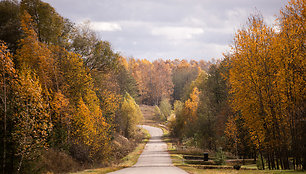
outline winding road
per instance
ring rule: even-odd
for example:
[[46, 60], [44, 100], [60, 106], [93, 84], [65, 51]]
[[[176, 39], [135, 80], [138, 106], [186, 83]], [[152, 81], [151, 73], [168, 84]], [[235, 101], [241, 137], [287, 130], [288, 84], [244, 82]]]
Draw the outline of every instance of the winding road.
[[169, 153], [167, 151], [167, 146], [165, 142], [163, 142], [161, 138], [163, 134], [162, 130], [159, 128], [143, 125], [141, 127], [149, 131], [151, 138], [147, 144], [146, 145], [144, 150], [140, 156], [137, 163], [134, 166], [113, 172], [110, 174], [187, 174], [185, 171], [177, 167], [173, 166]]

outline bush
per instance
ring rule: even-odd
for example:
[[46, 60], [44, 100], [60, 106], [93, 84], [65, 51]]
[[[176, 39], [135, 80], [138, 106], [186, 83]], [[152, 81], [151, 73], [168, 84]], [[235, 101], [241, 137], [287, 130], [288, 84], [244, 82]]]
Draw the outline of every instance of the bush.
[[224, 165], [225, 164], [225, 160], [226, 158], [224, 152], [223, 153], [221, 146], [216, 153], [216, 156], [214, 160], [217, 165]]
[[47, 149], [49, 150], [43, 152], [40, 158], [35, 167], [39, 168], [37, 167], [43, 168], [42, 169], [39, 173], [43, 171], [45, 172], [60, 173], [65, 173], [70, 172], [77, 171], [82, 169], [82, 166], [74, 159], [71, 156], [64, 152], [53, 149]]
[[143, 120], [143, 116], [141, 111], [140, 110], [139, 105], [137, 105], [134, 99], [127, 93], [126, 94], [124, 97], [120, 110], [121, 110], [120, 115], [120, 117], [119, 126], [121, 130], [126, 138], [133, 138], [135, 135], [137, 127], [136, 126]]
[[155, 119], [162, 122], [166, 120], [166, 118], [163, 114], [158, 106], [156, 105], [154, 108], [154, 115]]
[[171, 121], [170, 124], [171, 134], [176, 137], [181, 137], [183, 133], [184, 130], [183, 129], [184, 125], [183, 112], [184, 103], [178, 100], [177, 99], [174, 103], [174, 117]]
[[256, 161], [256, 165], [259, 170], [264, 170], [263, 165], [264, 162], [265, 165], [266, 162], [264, 158], [263, 157], [263, 163], [262, 163], [261, 156], [262, 155], [259, 155], [257, 160]]
[[240, 170], [241, 166], [239, 165], [234, 165], [233, 168], [237, 170]]
[[164, 119], [167, 120], [171, 113], [172, 107], [168, 99], [164, 98], [163, 98], [159, 106], [161, 112], [164, 116], [163, 120]]

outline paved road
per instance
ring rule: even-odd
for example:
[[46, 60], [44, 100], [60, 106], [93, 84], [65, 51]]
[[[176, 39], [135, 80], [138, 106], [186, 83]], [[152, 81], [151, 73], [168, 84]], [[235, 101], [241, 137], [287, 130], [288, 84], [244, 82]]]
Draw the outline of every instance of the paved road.
[[143, 125], [142, 127], [148, 130], [151, 135], [151, 138], [147, 144], [143, 152], [140, 156], [137, 163], [133, 166], [129, 168], [127, 168], [114, 172], [110, 173], [113, 174], [187, 174], [185, 171], [179, 168], [172, 165], [172, 162], [169, 154], [167, 151], [167, 147], [166, 143], [161, 140], [162, 135], [163, 133], [161, 129], [159, 128], [148, 126]]

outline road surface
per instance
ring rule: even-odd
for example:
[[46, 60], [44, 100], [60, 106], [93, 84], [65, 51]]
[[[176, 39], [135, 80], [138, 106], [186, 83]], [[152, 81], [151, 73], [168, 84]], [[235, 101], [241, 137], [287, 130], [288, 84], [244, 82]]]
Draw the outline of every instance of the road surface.
[[162, 130], [159, 128], [143, 125], [141, 127], [148, 130], [151, 136], [151, 138], [148, 143], [147, 143], [143, 152], [140, 156], [137, 163], [133, 166], [129, 168], [127, 168], [110, 173], [111, 174], [187, 174], [185, 171], [179, 168], [172, 165], [172, 162], [169, 154], [167, 151], [167, 147], [166, 143], [161, 140], [161, 138], [163, 134]]

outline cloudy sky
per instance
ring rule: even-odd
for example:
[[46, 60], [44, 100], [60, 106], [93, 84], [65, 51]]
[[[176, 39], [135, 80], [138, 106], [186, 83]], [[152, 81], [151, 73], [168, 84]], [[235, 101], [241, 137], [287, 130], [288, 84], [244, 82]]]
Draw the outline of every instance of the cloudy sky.
[[115, 51], [119, 52], [125, 57], [145, 58], [151, 60], [160, 58], [167, 59], [173, 59], [177, 58], [182, 59], [209, 60], [212, 58], [222, 58], [222, 53], [228, 50], [228, 45], [232, 42], [235, 31], [243, 26], [246, 22], [250, 14], [258, 11], [264, 16], [266, 23], [272, 25], [274, 20], [280, 9], [287, 4], [287, 0], [42, 0], [52, 5], [62, 16], [71, 19], [74, 23], [79, 23], [90, 20], [93, 29], [96, 30], [101, 39], [110, 41]]

